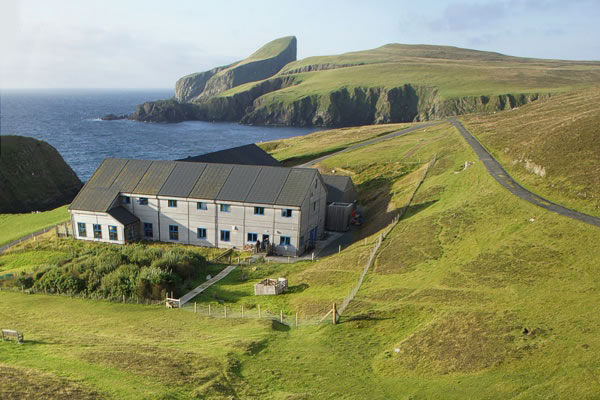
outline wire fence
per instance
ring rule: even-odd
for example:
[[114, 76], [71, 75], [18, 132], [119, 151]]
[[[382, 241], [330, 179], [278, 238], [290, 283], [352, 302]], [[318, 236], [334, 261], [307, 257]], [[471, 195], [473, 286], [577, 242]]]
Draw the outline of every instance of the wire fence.
[[186, 303], [180, 309], [184, 311], [194, 313], [200, 315], [214, 318], [233, 319], [255, 319], [259, 320], [263, 319], [275, 321], [292, 328], [297, 328], [302, 326], [317, 325], [326, 322], [315, 316], [308, 316], [298, 312], [291, 314], [281, 309], [266, 308], [259, 305], [246, 306], [242, 305], [230, 305], [218, 303]]
[[341, 305], [336, 310], [337, 313], [336, 317], [336, 321], [340, 318], [345, 309], [354, 298], [359, 290], [367, 273], [375, 261], [382, 243], [396, 226], [404, 215], [412, 202], [417, 191], [424, 181], [429, 170], [434, 164], [437, 159], [437, 152], [430, 161], [421, 178], [415, 187], [410, 197], [405, 204], [396, 214], [391, 222], [378, 237], [376, 245], [372, 250], [359, 279], [347, 297], [343, 301]]

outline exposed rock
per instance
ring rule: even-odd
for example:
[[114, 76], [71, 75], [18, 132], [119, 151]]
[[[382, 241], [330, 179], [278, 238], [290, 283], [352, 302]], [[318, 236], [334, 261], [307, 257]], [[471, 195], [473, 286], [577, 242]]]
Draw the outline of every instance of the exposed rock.
[[158, 101], [147, 102], [141, 105], [138, 105], [135, 112], [129, 116], [129, 119], [145, 122], [179, 122], [187, 120], [194, 120], [198, 119], [198, 108], [196, 105], [188, 103], [180, 103], [174, 100], [160, 100]]
[[110, 121], [115, 120], [128, 119], [129, 116], [127, 115], [119, 115], [111, 114], [107, 114], [102, 117], [101, 116], [101, 120]]
[[82, 187], [82, 182], [54, 147], [43, 141], [21, 136], [0, 136], [1, 143], [0, 150], [0, 213], [17, 213], [49, 210], [70, 203]]
[[208, 80], [222, 70], [229, 68], [234, 64], [214, 68], [208, 71], [191, 74], [179, 79], [176, 83], [175, 88], [175, 99], [180, 102], [188, 102], [202, 93]]

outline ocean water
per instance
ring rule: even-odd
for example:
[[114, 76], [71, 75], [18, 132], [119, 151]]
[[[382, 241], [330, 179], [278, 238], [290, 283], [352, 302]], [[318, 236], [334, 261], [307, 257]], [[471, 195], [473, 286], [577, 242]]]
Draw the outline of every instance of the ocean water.
[[102, 160], [108, 157], [173, 160], [252, 143], [307, 134], [318, 129], [283, 127], [261, 127], [240, 125], [235, 123], [219, 123], [192, 121], [177, 123], [145, 123], [127, 120], [103, 121], [99, 117], [109, 113], [120, 115], [134, 113], [136, 105], [148, 101], [173, 97], [172, 89], [138, 90], [4, 90], [0, 91], [0, 134], [27, 136], [45, 141], [54, 146], [83, 181], [87, 181]]

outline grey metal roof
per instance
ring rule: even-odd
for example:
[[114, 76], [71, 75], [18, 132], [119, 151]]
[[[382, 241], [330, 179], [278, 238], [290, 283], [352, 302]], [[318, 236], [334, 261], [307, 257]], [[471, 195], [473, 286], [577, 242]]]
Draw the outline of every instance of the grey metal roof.
[[320, 176], [317, 170], [306, 168], [294, 168], [259, 166], [195, 163], [172, 161], [155, 161], [112, 159], [106, 159], [99, 167], [74, 200], [70, 209], [103, 212], [109, 212], [119, 193], [131, 193], [150, 196], [157, 195], [177, 197], [294, 206], [300, 206], [309, 190], [315, 176]]
[[319, 172], [315, 169], [301, 168], [296, 169], [292, 168], [284, 185], [275, 203], [276, 204], [294, 206], [300, 206], [310, 188], [314, 177]]
[[232, 170], [233, 166], [232, 165], [210, 164], [206, 164], [206, 167], [190, 194], [189, 197], [196, 198], [214, 200], [216, 198]]
[[188, 197], [202, 173], [206, 167], [206, 164], [200, 163], [190, 163], [178, 162], [161, 189], [158, 193], [158, 195], [165, 196], [184, 197]]
[[254, 184], [246, 198], [246, 202], [270, 204], [275, 204], [280, 193], [290, 173], [290, 169], [285, 168], [267, 167], [263, 167], [260, 172]]
[[352, 177], [339, 175], [322, 175], [322, 178], [328, 190], [327, 202], [341, 202], [348, 203], [354, 201], [356, 198], [356, 193], [351, 178]]
[[158, 194], [160, 190], [175, 167], [175, 163], [168, 161], [152, 161], [151, 165], [136, 186], [132, 193], [137, 194], [141, 194], [154, 195]]
[[234, 165], [232, 170], [216, 198], [217, 200], [232, 201], [245, 201], [248, 194], [252, 188], [256, 179], [259, 174], [262, 167], [243, 165], [245, 166], [238, 165]]
[[250, 144], [237, 147], [214, 152], [191, 157], [179, 160], [177, 161], [214, 163], [245, 165], [270, 166], [280, 166], [280, 163], [274, 158], [255, 144]]
[[140, 219], [123, 207], [119, 206], [111, 209], [106, 212], [118, 221], [125, 226], [132, 224], [139, 221]]
[[138, 184], [141, 179], [152, 163], [151, 161], [143, 160], [128, 160], [126, 164], [111, 186], [117, 188], [121, 192], [132, 192]]

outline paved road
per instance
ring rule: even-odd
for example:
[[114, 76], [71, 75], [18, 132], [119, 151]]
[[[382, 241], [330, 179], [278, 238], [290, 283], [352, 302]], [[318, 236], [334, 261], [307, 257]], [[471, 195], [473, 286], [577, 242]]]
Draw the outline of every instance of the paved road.
[[524, 200], [550, 211], [554, 212], [567, 217], [600, 227], [600, 218], [575, 211], [552, 202], [537, 195], [529, 191], [516, 182], [505, 170], [501, 165], [473, 136], [460, 122], [453, 118], [449, 120], [458, 130], [475, 152], [493, 178], [512, 193]]
[[340, 151], [315, 159], [303, 164], [297, 166], [299, 167], [309, 167], [328, 158], [339, 155], [339, 154], [355, 150], [359, 148], [390, 139], [410, 133], [428, 126], [436, 125], [447, 122], [445, 121], [433, 121], [419, 124], [406, 129], [401, 130], [390, 134], [365, 141], [354, 145]]
[[179, 307], [182, 307], [186, 303], [215, 283], [219, 281], [229, 274], [232, 270], [236, 268], [236, 265], [229, 265], [224, 269], [212, 278], [186, 294], [179, 299], [180, 300]]

